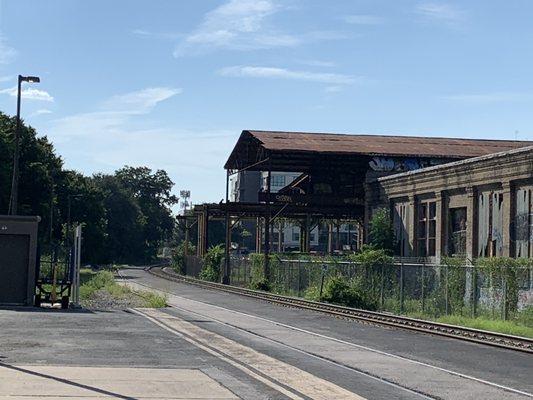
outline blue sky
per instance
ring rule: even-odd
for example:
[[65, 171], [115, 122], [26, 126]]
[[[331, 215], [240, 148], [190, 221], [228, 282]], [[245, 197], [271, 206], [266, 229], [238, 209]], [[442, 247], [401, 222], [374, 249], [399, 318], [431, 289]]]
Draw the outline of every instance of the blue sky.
[[282, 0], [154, 1], [0, 0], [0, 110], [14, 115], [16, 74], [40, 75], [42, 83], [26, 86], [22, 112], [24, 119], [53, 141], [66, 166], [87, 173], [110, 172], [124, 165], [141, 165], [166, 169], [176, 184], [176, 190], [191, 189], [193, 202], [218, 201], [224, 196], [225, 175], [222, 166], [242, 129], [314, 131], [533, 140], [533, 2], [526, 0], [494, 1], [408, 1], [352, 0], [342, 1]]

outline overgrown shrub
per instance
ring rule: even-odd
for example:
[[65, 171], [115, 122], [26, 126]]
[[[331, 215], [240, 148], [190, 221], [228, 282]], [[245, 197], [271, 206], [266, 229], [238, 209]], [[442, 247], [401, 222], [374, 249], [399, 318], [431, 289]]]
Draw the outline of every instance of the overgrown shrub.
[[[185, 241], [182, 241], [176, 248], [172, 249], [172, 266], [175, 271], [181, 274], [186, 274], [185, 246]], [[188, 254], [190, 255], [194, 254], [196, 250], [195, 246], [188, 242]]]
[[370, 243], [374, 248], [387, 250], [391, 254], [395, 246], [395, 235], [390, 216], [389, 210], [385, 208], [381, 208], [374, 212], [370, 221], [369, 232], [369, 237]]
[[484, 269], [490, 275], [491, 286], [498, 288], [501, 292], [504, 303], [504, 307], [505, 313], [515, 313], [518, 307], [519, 291], [519, 276], [521, 271], [525, 268], [531, 268], [532, 261], [525, 259], [517, 259], [506, 257], [493, 257], [491, 258], [481, 258], [476, 260], [476, 266]]
[[377, 306], [376, 302], [368, 296], [368, 293], [362, 285], [360, 280], [356, 279], [347, 280], [345, 277], [339, 276], [334, 276], [327, 281], [323, 290], [321, 301], [358, 308], [370, 310], [375, 310]]
[[221, 274], [221, 263], [224, 256], [224, 247], [220, 245], [210, 247], [204, 257], [203, 267], [199, 275], [200, 279], [213, 282], [219, 282]]
[[264, 271], [264, 264], [265, 258], [264, 254], [255, 253], [250, 255], [251, 271], [251, 280], [249, 285], [250, 289], [256, 290], [271, 291], [271, 286], [265, 276]]
[[321, 301], [320, 292], [320, 288], [316, 286], [310, 286], [305, 290], [304, 295], [303, 297], [308, 300], [315, 301]]
[[373, 307], [377, 307], [381, 302], [381, 296], [382, 292], [390, 291], [396, 280], [397, 269], [393, 267], [393, 258], [388, 254], [388, 250], [369, 247], [365, 247], [358, 253], [348, 256], [348, 260], [356, 264], [356, 273], [352, 281], [359, 291], [364, 294], [365, 301]]
[[[461, 257], [444, 257], [443, 262], [446, 266], [446, 270], [442, 271], [444, 281], [444, 285], [441, 285], [442, 289], [441, 291], [447, 290], [448, 302], [448, 313], [452, 314], [454, 313], [461, 314], [465, 305], [466, 285], [467, 268], [464, 267], [467, 265], [466, 259]], [[443, 299], [445, 296], [445, 292], [440, 295]]]
[[367, 268], [372, 268], [377, 266], [386, 265], [391, 265], [393, 262], [393, 258], [389, 254], [386, 249], [380, 248], [364, 247], [359, 253], [353, 254], [348, 256], [348, 260], [357, 263], [361, 264], [362, 267]]

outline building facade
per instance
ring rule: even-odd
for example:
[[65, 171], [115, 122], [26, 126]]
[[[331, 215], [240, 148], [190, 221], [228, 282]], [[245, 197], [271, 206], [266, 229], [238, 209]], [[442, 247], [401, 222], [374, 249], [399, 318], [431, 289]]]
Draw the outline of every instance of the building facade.
[[501, 256], [533, 258], [533, 146], [530, 146], [403, 173], [382, 177], [368, 184], [365, 213], [367, 222], [376, 208], [385, 207], [390, 209], [396, 236], [396, 251], [398, 256], [434, 258], [437, 263], [444, 256], [460, 255], [469, 258]]
[[[325, 223], [319, 223], [310, 230], [309, 242], [311, 251], [328, 252], [356, 249], [358, 242], [358, 230], [354, 223], [343, 223], [329, 225]], [[258, 192], [266, 191], [267, 181], [267, 173], [258, 171], [242, 171], [230, 177], [229, 182], [229, 199], [233, 202], [258, 202]], [[272, 225], [271, 230], [272, 247], [275, 252], [301, 251], [302, 228], [294, 222], [282, 220]], [[277, 193], [303, 174], [297, 172], [290, 172], [276, 171], [271, 173], [271, 193]], [[258, 240], [257, 221], [243, 220], [241, 225], [250, 233], [249, 237], [243, 238], [242, 246], [248, 250], [258, 251]], [[329, 234], [332, 248], [328, 249], [328, 238]], [[261, 231], [259, 237], [265, 234]]]

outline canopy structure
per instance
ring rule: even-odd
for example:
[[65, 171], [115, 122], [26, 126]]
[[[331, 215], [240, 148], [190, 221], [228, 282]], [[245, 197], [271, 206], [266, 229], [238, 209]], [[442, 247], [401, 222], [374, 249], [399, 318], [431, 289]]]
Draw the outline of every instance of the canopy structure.
[[[370, 209], [365, 192], [366, 185], [379, 177], [416, 169], [527, 146], [533, 142], [404, 136], [331, 134], [325, 133], [290, 132], [243, 130], [224, 167], [227, 171], [226, 201], [219, 204], [205, 205], [196, 208], [199, 225], [198, 251], [202, 254], [207, 250], [207, 231], [209, 218], [224, 218], [226, 222], [226, 267], [224, 273], [224, 282], [229, 281], [229, 253], [232, 221], [244, 218], [262, 219], [263, 243], [262, 247], [267, 261], [271, 246], [270, 231], [272, 220], [279, 217], [303, 220], [302, 236], [307, 243], [301, 247], [308, 250], [309, 230], [314, 221], [322, 219], [360, 220], [362, 226], [366, 225]], [[262, 171], [265, 176], [265, 184], [258, 194], [256, 202], [229, 202], [229, 177], [246, 171]], [[274, 194], [271, 190], [271, 172], [298, 172], [301, 176]]]

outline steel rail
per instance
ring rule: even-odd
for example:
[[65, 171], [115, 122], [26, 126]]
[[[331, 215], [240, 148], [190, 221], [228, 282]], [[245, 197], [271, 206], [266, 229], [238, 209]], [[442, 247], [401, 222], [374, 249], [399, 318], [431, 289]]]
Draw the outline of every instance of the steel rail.
[[342, 318], [356, 320], [377, 325], [403, 329], [451, 338], [533, 354], [533, 339], [458, 326], [378, 312], [364, 310], [308, 300], [300, 298], [287, 296], [200, 280], [190, 277], [167, 272], [159, 267], [151, 267], [146, 270], [153, 275], [168, 280], [187, 283], [206, 288], [218, 290], [263, 300], [280, 305], [316, 311]]

